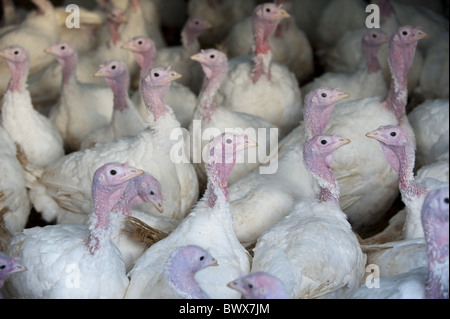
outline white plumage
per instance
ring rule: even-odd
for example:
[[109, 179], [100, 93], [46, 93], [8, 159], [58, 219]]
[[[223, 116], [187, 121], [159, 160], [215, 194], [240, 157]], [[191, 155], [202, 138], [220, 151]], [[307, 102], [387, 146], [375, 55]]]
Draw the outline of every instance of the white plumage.
[[25, 228], [31, 210], [31, 206], [26, 187], [23, 168], [16, 156], [18, 155], [17, 147], [5, 129], [0, 124], [0, 219], [0, 224], [3, 223], [7, 230], [12, 234]]
[[[97, 144], [96, 147], [67, 155], [43, 171], [32, 172], [30, 197], [37, 210], [42, 213], [44, 218], [48, 221], [56, 218], [60, 223], [62, 218], [74, 219], [78, 223], [83, 222], [87, 216], [83, 213], [91, 210], [91, 201], [90, 196], [91, 186], [89, 182], [97, 168], [107, 162], [115, 161], [122, 162], [127, 162], [150, 173], [161, 182], [165, 199], [164, 206], [164, 215], [174, 219], [181, 220], [190, 210], [198, 198], [198, 183], [194, 168], [191, 163], [173, 158], [172, 153], [174, 148], [183, 151], [185, 145], [183, 140], [171, 140], [171, 133], [176, 133], [180, 126], [169, 106], [164, 105], [163, 100], [171, 81], [179, 78], [179, 74], [167, 68], [157, 68], [147, 71], [143, 79], [143, 93], [149, 108], [149, 126], [135, 136], [122, 138], [114, 141]], [[148, 213], [160, 214], [150, 205], [141, 204], [140, 208]]]
[[226, 287], [227, 283], [244, 274], [248, 273], [250, 269], [250, 255], [239, 242], [234, 232], [230, 208], [228, 203], [227, 178], [234, 165], [234, 159], [236, 152], [250, 146], [246, 136], [229, 133], [224, 133], [211, 141], [208, 156], [208, 190], [194, 208], [169, 236], [152, 245], [136, 263], [134, 268], [130, 272], [130, 285], [127, 291], [126, 298], [176, 298], [174, 292], [168, 287], [164, 275], [164, 266], [171, 252], [179, 246], [190, 245], [198, 245], [205, 249], [218, 260], [219, 266], [202, 270], [196, 277], [198, 283], [207, 294], [213, 299], [234, 299], [240, 297], [240, 293]]
[[56, 160], [64, 156], [63, 141], [58, 130], [48, 118], [34, 109], [29, 92], [27, 88], [27, 80], [29, 69], [29, 57], [27, 51], [21, 47], [17, 46], [11, 46], [1, 51], [0, 55], [6, 59], [11, 70], [11, 79], [7, 89], [3, 97], [1, 118], [3, 127], [10, 135], [14, 142], [22, 148], [27, 160], [34, 165], [44, 167]]
[[84, 225], [52, 225], [44, 227], [33, 227], [16, 234], [11, 240], [8, 250], [9, 254], [20, 258], [27, 269], [22, 275], [12, 277], [6, 288], [11, 297], [32, 298], [54, 298], [58, 299], [71, 298], [122, 298], [128, 285], [128, 280], [121, 254], [110, 238], [114, 228], [110, 222], [109, 217], [111, 210], [124, 191], [130, 179], [143, 174], [144, 172], [124, 164], [114, 163], [108, 163], [98, 169], [93, 179], [92, 198], [95, 204], [91, 214], [89, 227]]
[[[62, 76], [60, 84], [60, 94], [57, 103], [49, 110], [49, 117], [52, 122], [58, 129], [63, 139], [66, 152], [69, 153], [79, 150], [83, 141], [90, 134], [101, 127], [109, 124], [111, 120], [113, 111], [113, 93], [108, 87], [100, 86], [93, 83], [83, 83], [79, 81], [76, 73], [78, 62], [78, 54], [75, 48], [71, 43], [64, 41], [60, 41], [45, 50], [46, 52], [54, 56], [62, 67]], [[94, 76], [94, 70], [92, 70], [92, 76]]]
[[296, 203], [287, 216], [265, 232], [258, 240], [254, 249], [252, 272], [264, 271], [278, 277], [283, 283], [290, 298], [319, 298], [340, 290], [355, 289], [360, 286], [365, 270], [366, 256], [362, 253], [359, 243], [338, 203], [339, 195], [339, 188], [331, 171], [334, 153], [338, 148], [350, 142], [349, 140], [336, 136], [317, 135], [305, 143], [304, 150], [304, 161], [309, 171], [317, 180], [320, 186], [320, 191], [315, 198], [304, 199]]
[[254, 44], [252, 55], [240, 56], [229, 61], [229, 71], [219, 90], [219, 102], [231, 110], [258, 116], [270, 122], [280, 129], [279, 136], [283, 137], [299, 123], [302, 117], [302, 97], [296, 75], [285, 66], [273, 61], [269, 39], [282, 19], [289, 17], [288, 13], [272, 3], [266, 3], [256, 7], [252, 17]]

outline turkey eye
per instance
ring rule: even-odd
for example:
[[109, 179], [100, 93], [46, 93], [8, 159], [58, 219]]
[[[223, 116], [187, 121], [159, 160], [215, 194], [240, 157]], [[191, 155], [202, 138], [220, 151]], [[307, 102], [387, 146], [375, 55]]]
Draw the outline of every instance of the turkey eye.
[[226, 142], [227, 144], [231, 144], [232, 142], [232, 140], [231, 139], [227, 139]]
[[253, 285], [251, 284], [249, 284], [247, 285], [249, 289], [253, 289]]
[[142, 45], [142, 43], [144, 42], [140, 41], [139, 40], [138, 45]]
[[322, 145], [326, 145], [327, 143], [327, 141], [326, 140], [322, 140], [321, 143]]
[[322, 93], [321, 97], [322, 96], [324, 98], [328, 97], [327, 96], [327, 94], [326, 93]]
[[152, 191], [151, 190], [150, 195], [154, 195], [156, 194]]
[[19, 54], [19, 51], [15, 51], [14, 54], [17, 55]]
[[394, 137], [398, 134], [395, 132], [391, 132], [390, 136], [391, 135], [393, 137]]
[[448, 197], [444, 199], [444, 202], [447, 204], [449, 204], [449, 198]]
[[5, 269], [6, 267], [6, 265], [2, 265], [1, 264], [0, 269]]
[[201, 260], [199, 261], [203, 261], [205, 257], [203, 256], [202, 255], [199, 259]]
[[266, 12], [271, 12], [271, 9], [270, 8], [266, 8]]
[[156, 77], [159, 77], [159, 73], [154, 73], [155, 78]]
[[114, 65], [110, 68], [114, 70], [115, 68], [116, 70], [116, 66]]
[[61, 50], [65, 50], [65, 46], [63, 46], [62, 45]]
[[194, 21], [195, 25], [199, 25], [199, 21], [195, 21], [195, 23]]
[[210, 58], [213, 59], [215, 58], [215, 55], [211, 54], [213, 55], [210, 55]]
[[111, 169], [110, 174], [114, 176], [115, 174], [116, 176], [117, 172], [116, 170], [112, 170]]
[[408, 32], [407, 31], [403, 31], [402, 33], [404, 36], [408, 35]]
[[373, 38], [377, 38], [377, 35], [375, 34], [372, 35]]

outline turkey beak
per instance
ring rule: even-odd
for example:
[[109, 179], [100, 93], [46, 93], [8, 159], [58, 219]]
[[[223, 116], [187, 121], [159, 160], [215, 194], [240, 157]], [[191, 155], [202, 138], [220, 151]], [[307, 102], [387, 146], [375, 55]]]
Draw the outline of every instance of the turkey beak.
[[341, 92], [339, 93], [338, 93], [334, 102], [337, 102], [345, 99], [350, 97], [350, 94]]
[[202, 62], [201, 55], [199, 52], [198, 54], [196, 54], [190, 57], [190, 59], [196, 61], [200, 63]]
[[9, 57], [8, 52], [7, 54], [6, 50], [2, 50], [1, 52], [0, 50], [0, 57], [2, 57], [6, 59], [10, 58]]
[[123, 179], [124, 177], [124, 182], [133, 178], [136, 177], [143, 175], [145, 172], [142, 170], [130, 167], [128, 167], [128, 169], [124, 174]]
[[338, 143], [339, 147], [346, 145], [351, 143], [351, 140], [344, 138], [340, 138]]
[[378, 132], [374, 131], [370, 132], [369, 131], [366, 135], [366, 137], [376, 139], [378, 139]]
[[51, 48], [47, 48], [43, 50], [45, 51], [44, 52], [48, 54], [53, 54], [53, 52]]
[[218, 261], [214, 258], [212, 258], [212, 259], [208, 266], [219, 266], [219, 265]]
[[417, 30], [416, 34], [414, 35], [413, 39], [418, 41], [422, 39], [425, 39], [429, 37], [429, 35], [421, 30]]
[[290, 18], [291, 16], [288, 12], [284, 10], [280, 10], [279, 14], [281, 19]]
[[95, 78], [100, 77], [106, 77], [107, 74], [104, 72], [102, 68], [100, 69], [93, 75]]
[[15, 273], [27, 271], [27, 268], [19, 263], [18, 260], [15, 260], [14, 263], [14, 267], [12, 271], [9, 273]]
[[249, 148], [258, 147], [258, 143], [255, 141], [251, 140], [250, 141], [246, 135], [245, 140], [244, 149]]
[[182, 75], [174, 71], [173, 72], [172, 70], [171, 75], [168, 79], [167, 82], [172, 81], [174, 81], [181, 78], [182, 76]]
[[131, 45], [128, 43], [126, 43], [122, 45], [121, 48], [121, 49], [130, 50], [132, 49]]
[[162, 201], [154, 201], [153, 203], [155, 207], [158, 211], [158, 212], [162, 214], [164, 211], [163, 204], [162, 206]]

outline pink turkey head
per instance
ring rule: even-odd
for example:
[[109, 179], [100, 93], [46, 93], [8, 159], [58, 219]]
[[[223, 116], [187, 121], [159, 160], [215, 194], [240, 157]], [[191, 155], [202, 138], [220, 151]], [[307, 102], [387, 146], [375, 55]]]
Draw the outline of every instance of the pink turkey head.
[[241, 277], [229, 283], [227, 286], [241, 293], [245, 299], [288, 299], [288, 297], [283, 284], [278, 278], [270, 274], [265, 272], [259, 271]]

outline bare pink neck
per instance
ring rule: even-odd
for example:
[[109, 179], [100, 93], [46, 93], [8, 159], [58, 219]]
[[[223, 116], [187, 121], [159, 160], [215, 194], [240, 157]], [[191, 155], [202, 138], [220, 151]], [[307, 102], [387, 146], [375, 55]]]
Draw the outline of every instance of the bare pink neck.
[[27, 83], [28, 71], [29, 65], [28, 67], [28, 62], [17, 63], [13, 63], [8, 61], [8, 65], [11, 73], [11, 77], [8, 86], [8, 90], [12, 92], [21, 92], [24, 88], [25, 90]]

